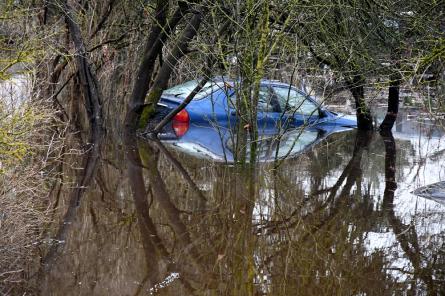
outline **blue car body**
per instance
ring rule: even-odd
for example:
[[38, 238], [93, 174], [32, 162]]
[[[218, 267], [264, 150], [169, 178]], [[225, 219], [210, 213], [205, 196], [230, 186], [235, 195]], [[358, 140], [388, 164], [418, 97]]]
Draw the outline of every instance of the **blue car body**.
[[[273, 91], [280, 90], [297, 94], [299, 98], [304, 98], [305, 102], [303, 107], [310, 105], [317, 109], [317, 112], [303, 114], [297, 110], [289, 112], [283, 108], [273, 108], [273, 104], [268, 105], [264, 108], [258, 107], [257, 119], [258, 121], [258, 126], [267, 125], [274, 125], [286, 123], [292, 126], [297, 127], [305, 124], [316, 125], [337, 125], [351, 127], [356, 127], [356, 120], [349, 117], [343, 116], [320, 107], [318, 102], [313, 98], [292, 86], [275, 81], [265, 80], [261, 80], [261, 88], [269, 88]], [[235, 98], [234, 81], [218, 79], [211, 82], [213, 85], [202, 90], [185, 108], [189, 115], [191, 123], [209, 123], [213, 122], [225, 126], [235, 122], [236, 116], [236, 110], [233, 102]], [[197, 81], [189, 81], [182, 85], [190, 84], [186, 87], [176, 86], [165, 91], [162, 96], [159, 104], [170, 109], [176, 108], [185, 98], [191, 91], [197, 83]], [[229, 88], [221, 87], [222, 83], [224, 86], [229, 85]]]
[[[290, 85], [271, 80], [262, 80], [260, 86], [257, 120], [259, 140], [259, 146], [258, 160], [265, 161], [275, 158], [287, 157], [297, 154], [327, 135], [336, 132], [356, 127], [356, 119], [349, 116], [343, 116], [320, 107], [316, 100]], [[212, 80], [185, 108], [186, 119], [174, 120], [160, 133], [159, 138], [165, 142], [193, 154], [218, 161], [234, 162], [233, 152], [235, 137], [234, 129], [237, 119], [235, 96], [235, 82], [221, 78]], [[177, 107], [186, 97], [196, 85], [198, 81], [189, 81], [182, 85], [176, 86], [165, 91], [158, 105], [168, 111]]]

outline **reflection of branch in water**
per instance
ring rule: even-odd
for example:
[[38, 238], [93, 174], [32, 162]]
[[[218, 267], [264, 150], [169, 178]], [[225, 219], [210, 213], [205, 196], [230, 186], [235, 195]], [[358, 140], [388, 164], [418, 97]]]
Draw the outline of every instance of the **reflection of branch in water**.
[[180, 217], [181, 212], [174, 204], [171, 200], [164, 181], [160, 174], [157, 166], [158, 162], [158, 152], [153, 149], [148, 142], [140, 144], [139, 148], [144, 157], [144, 161], [149, 162], [143, 165], [147, 168], [149, 178], [152, 188], [154, 198], [158, 201], [159, 205], [164, 209], [171, 226], [174, 231], [179, 242], [185, 253], [188, 253], [190, 261], [198, 272], [205, 275], [208, 272], [201, 261], [199, 253], [193, 243], [188, 230], [186, 226], [183, 222]]
[[191, 187], [193, 191], [197, 194], [203, 204], [205, 204], [206, 200], [206, 198], [196, 184], [192, 179], [189, 174], [182, 165], [171, 153], [158, 139], [154, 139], [152, 142], [155, 144], [166, 157], [175, 167], [182, 175]]
[[[417, 169], [410, 182], [414, 183], [417, 178], [419, 177], [421, 169], [425, 167], [428, 159], [434, 159], [435, 155], [435, 153], [438, 153], [438, 155], [442, 155], [441, 151], [433, 152], [430, 156], [430, 149], [425, 149], [426, 151], [425, 155], [422, 155], [422, 147], [426, 148], [425, 147], [429, 148], [430, 142], [432, 138], [432, 134], [434, 131], [434, 129], [429, 129], [427, 135], [422, 135], [421, 131], [418, 136], [418, 146], [417, 150], [419, 154], [417, 160], [414, 164], [412, 169], [414, 169], [417, 164]], [[408, 174], [408, 175], [411, 174], [411, 170]]]
[[137, 139], [128, 132], [125, 136], [126, 152], [128, 163], [128, 175], [137, 214], [137, 219], [142, 240], [145, 256], [147, 268], [147, 273], [138, 289], [135, 295], [145, 292], [144, 287], [147, 286], [149, 287], [148, 291], [162, 280], [160, 268], [165, 267], [163, 274], [174, 271], [178, 271], [182, 274], [179, 278], [185, 289], [192, 293], [194, 289], [183, 276], [185, 274], [180, 266], [171, 261], [171, 257], [157, 231], [155, 225], [151, 219], [149, 210], [150, 206], [147, 199], [147, 192], [143, 177], [142, 164], [137, 143]]
[[345, 180], [346, 179], [346, 183], [345, 187], [342, 191], [341, 197], [346, 193], [348, 193], [353, 184], [353, 182], [361, 173], [361, 168], [360, 168], [362, 157], [363, 151], [368, 145], [371, 139], [372, 134], [367, 132], [361, 132], [357, 132], [355, 144], [352, 158], [347, 165], [337, 181], [329, 190], [329, 195], [328, 200], [333, 200], [338, 190]]
[[[337, 216], [341, 214], [341, 209], [349, 206], [348, 202], [351, 195], [351, 190], [356, 183], [359, 188], [361, 177], [361, 163], [363, 152], [367, 147], [372, 137], [372, 133], [368, 132], [357, 132], [353, 155], [335, 184], [328, 190], [329, 194], [326, 200], [319, 206], [306, 215], [302, 216], [295, 215], [296, 219], [289, 222], [285, 220], [284, 223], [275, 222], [275, 225], [268, 231], [279, 231], [291, 228], [301, 224], [311, 227], [298, 239], [298, 243], [303, 243], [309, 238], [315, 235], [320, 230], [329, 226], [337, 220]], [[288, 251], [285, 244], [282, 248], [267, 258], [264, 262], [266, 266], [276, 257]], [[320, 215], [323, 216], [324, 212], [328, 212], [325, 216], [320, 219]], [[340, 194], [336, 193], [341, 188]], [[340, 186], [345, 183], [343, 187]], [[310, 197], [316, 197], [312, 195]]]
[[385, 145], [385, 187], [382, 207], [385, 213], [397, 239], [402, 249], [411, 263], [414, 269], [414, 278], [419, 278], [426, 284], [428, 295], [438, 295], [438, 291], [435, 287], [430, 267], [422, 261], [422, 255], [420, 251], [417, 234], [414, 225], [406, 225], [395, 215], [394, 206], [394, 195], [397, 185], [395, 178], [396, 152], [396, 145], [391, 131], [382, 131], [381, 135]]
[[[147, 199], [147, 194], [143, 178], [141, 162], [135, 139], [128, 135], [126, 135], [126, 153], [128, 161], [128, 176], [135, 206], [141, 236], [143, 245], [148, 272], [146, 277], [149, 282], [149, 285], [152, 286], [161, 279], [159, 268], [159, 255], [167, 255], [162, 243], [159, 242], [157, 233], [149, 215], [149, 207]], [[158, 248], [161, 252], [157, 252]]]
[[[137, 292], [146, 292], [158, 285], [166, 275], [175, 272], [179, 273], [178, 279], [188, 294], [194, 294], [196, 288], [210, 285], [208, 279], [212, 277], [202, 259], [202, 255], [196, 247], [190, 236], [189, 231], [181, 219], [181, 212], [172, 201], [158, 169], [159, 150], [155, 148], [162, 149], [159, 143], [147, 142], [138, 143], [134, 135], [127, 131], [125, 140], [128, 163], [128, 175], [138, 219], [148, 272]], [[167, 216], [169, 226], [173, 229], [175, 236], [174, 240], [178, 242], [180, 247], [174, 254], [167, 251], [152, 219], [149, 210], [151, 206], [147, 200], [147, 192], [143, 175], [143, 168], [147, 169], [150, 186], [153, 198]], [[166, 157], [171, 161], [178, 161], [173, 158]], [[185, 170], [190, 182], [193, 181]], [[199, 190], [196, 185], [194, 190]]]
[[42, 261], [42, 267], [43, 271], [48, 271], [56, 259], [56, 255], [61, 252], [63, 244], [58, 242], [65, 242], [71, 224], [74, 220], [82, 197], [95, 175], [101, 151], [103, 134], [102, 125], [102, 109], [101, 105], [102, 99], [101, 94], [99, 90], [97, 77], [91, 69], [88, 58], [83, 39], [72, 8], [66, 1], [63, 5], [63, 11], [70, 35], [77, 52], [75, 56], [76, 65], [78, 72], [87, 115], [89, 120], [90, 131], [88, 151], [83, 160], [83, 168], [82, 175], [78, 178], [76, 186], [71, 193], [67, 212], [65, 214], [61, 225], [58, 231], [55, 239], [58, 243], [51, 246], [48, 252]]
[[67, 238], [68, 232], [69, 229], [76, 217], [77, 209], [79, 208], [82, 197], [92, 180], [93, 180], [97, 170], [97, 166], [100, 158], [100, 153], [102, 145], [103, 134], [100, 125], [92, 123], [89, 149], [83, 159], [83, 166], [82, 175], [78, 177], [77, 184], [70, 194], [68, 208], [64, 216], [54, 240], [56, 243], [51, 246], [47, 254], [42, 260], [42, 267], [44, 271], [48, 271], [56, 260], [57, 256], [61, 251]]

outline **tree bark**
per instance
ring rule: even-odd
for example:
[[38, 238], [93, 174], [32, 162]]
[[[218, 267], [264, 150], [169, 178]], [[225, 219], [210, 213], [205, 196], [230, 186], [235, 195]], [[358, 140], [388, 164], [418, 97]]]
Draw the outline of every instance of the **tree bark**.
[[116, 0], [108, 0], [107, 4], [105, 6], [105, 11], [104, 11], [100, 20], [98, 24], [94, 30], [90, 35], [90, 39], [92, 38], [100, 31], [110, 15], [114, 7]]
[[[127, 126], [131, 126], [134, 131], [137, 127], [142, 128], [145, 126], [148, 121], [155, 113], [156, 105], [162, 94], [162, 92], [167, 86], [169, 79], [174, 68], [182, 57], [187, 53], [189, 44], [196, 34], [202, 21], [202, 15], [198, 11], [191, 19], [182, 34], [178, 42], [174, 47], [163, 63], [163, 64], [156, 76], [155, 80], [150, 88], [150, 91], [147, 97], [145, 106], [141, 105], [142, 102], [138, 101], [137, 104], [133, 105], [133, 110], [139, 110], [139, 113], [135, 113], [132, 117], [127, 117], [126, 124]], [[148, 84], [146, 88], [148, 91]]]
[[125, 121], [125, 125], [132, 130], [136, 130], [142, 110], [146, 96], [150, 88], [149, 83], [152, 76], [156, 61], [156, 59], [162, 52], [162, 50], [170, 34], [188, 11], [190, 7], [188, 3], [180, 1], [177, 8], [168, 22], [166, 22], [167, 10], [168, 7], [164, 1], [158, 0], [155, 12], [155, 20], [148, 38], [146, 42], [143, 57], [139, 67], [138, 72], [131, 96]]
[[381, 131], [385, 130], [390, 131], [392, 128], [397, 118], [398, 111], [399, 107], [399, 96], [400, 90], [401, 76], [399, 72], [394, 72], [390, 77], [390, 83], [388, 97], [388, 103], [387, 112], [385, 117], [379, 128]]
[[171, 52], [165, 59], [162, 66], [159, 71], [151, 88], [148, 97], [148, 104], [156, 104], [160, 97], [163, 90], [167, 87], [168, 81], [172, 72], [174, 68], [182, 57], [186, 54], [188, 50], [188, 46], [190, 42], [196, 35], [201, 23], [202, 19], [202, 14], [198, 12], [192, 17], [187, 26], [184, 30], [180, 39]]
[[351, 81], [347, 82], [349, 88], [353, 96], [355, 101], [357, 121], [357, 129], [367, 131], [373, 130], [373, 126], [371, 113], [365, 102], [364, 89], [365, 78], [360, 75], [355, 75]]
[[92, 130], [94, 130], [102, 125], [102, 118], [101, 99], [97, 79], [91, 69], [88, 61], [86, 49], [79, 26], [75, 21], [75, 17], [70, 6], [66, 0], [63, 7], [66, 21], [76, 52], [75, 59], [85, 101], [87, 113], [89, 118]]

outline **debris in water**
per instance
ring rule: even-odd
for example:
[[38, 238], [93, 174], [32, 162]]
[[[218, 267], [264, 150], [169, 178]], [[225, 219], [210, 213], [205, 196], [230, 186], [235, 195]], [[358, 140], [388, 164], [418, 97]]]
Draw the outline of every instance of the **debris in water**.
[[442, 204], [445, 204], [445, 181], [440, 181], [442, 182], [439, 182], [428, 185], [415, 189], [412, 193], [415, 195], [423, 197], [429, 199], [433, 200]]

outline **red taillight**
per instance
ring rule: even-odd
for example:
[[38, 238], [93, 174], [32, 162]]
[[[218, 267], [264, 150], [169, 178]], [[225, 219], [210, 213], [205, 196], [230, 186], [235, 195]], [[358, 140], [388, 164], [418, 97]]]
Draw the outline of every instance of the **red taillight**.
[[177, 137], [181, 137], [182, 136], [187, 132], [189, 127], [189, 123], [187, 122], [181, 122], [173, 121], [172, 126], [175, 133]]
[[179, 112], [173, 117], [173, 121], [183, 122], [183, 123], [187, 122], [188, 123], [190, 118], [188, 112], [184, 109]]
[[188, 131], [189, 127], [189, 122], [190, 118], [188, 112], [184, 109], [183, 109], [173, 117], [172, 124], [173, 129], [177, 137], [181, 137], [182, 136]]

